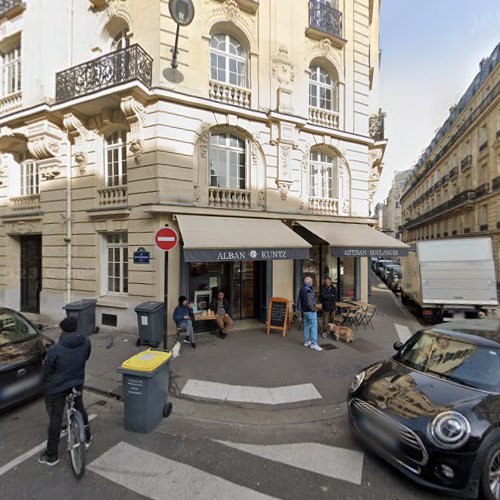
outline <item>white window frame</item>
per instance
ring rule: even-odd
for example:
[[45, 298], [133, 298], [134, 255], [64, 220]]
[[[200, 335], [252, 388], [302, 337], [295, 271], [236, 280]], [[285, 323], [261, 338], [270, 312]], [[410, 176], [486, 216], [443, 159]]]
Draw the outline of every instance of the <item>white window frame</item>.
[[112, 187], [125, 186], [127, 183], [128, 168], [127, 170], [127, 132], [124, 130], [119, 130], [110, 134], [104, 138], [104, 177], [106, 187]]
[[112, 44], [112, 51], [116, 51], [128, 48], [130, 45], [130, 40], [131, 36], [127, 27], [116, 34], [113, 39]]
[[40, 192], [40, 175], [38, 163], [34, 160], [23, 160], [20, 165], [20, 178], [19, 191], [21, 196], [27, 196], [38, 195]]
[[338, 200], [339, 182], [338, 157], [327, 153], [323, 151], [313, 151], [310, 152], [309, 179], [309, 197], [316, 198]]
[[[128, 294], [128, 234], [124, 232], [103, 233], [103, 250], [101, 271], [102, 275], [102, 291], [104, 295], [119, 295], [123, 296]], [[116, 265], [118, 265], [118, 269], [116, 271]]]
[[[319, 65], [310, 66], [309, 87], [309, 106], [315, 108], [337, 112], [338, 108], [337, 104], [338, 100], [338, 89], [336, 81], [329, 72]], [[327, 97], [327, 92], [330, 92], [330, 98]], [[322, 97], [322, 91], [324, 91], [324, 95]]]
[[[210, 134], [209, 145], [208, 182], [210, 187], [225, 189], [248, 190], [249, 183], [248, 152], [247, 140], [235, 134], [228, 132], [214, 132]], [[214, 179], [219, 179], [218, 175], [212, 175], [212, 168], [215, 161], [216, 152], [222, 153], [220, 154], [225, 157], [224, 166], [225, 164], [225, 185], [220, 185], [220, 182], [214, 183]], [[235, 155], [243, 155], [243, 164], [234, 164], [230, 158]], [[236, 175], [233, 175], [232, 177], [236, 179], [236, 187], [231, 185], [231, 171], [235, 167], [237, 170]], [[218, 144], [214, 142], [214, 137], [224, 137], [224, 144]], [[236, 139], [240, 145], [237, 146], [231, 145], [231, 139]], [[241, 176], [241, 167], [244, 167], [244, 177]]]
[[2, 96], [5, 97], [15, 94], [21, 91], [21, 78], [22, 74], [21, 55], [21, 44], [19, 43], [2, 54]]
[[[249, 64], [247, 52], [241, 43], [234, 38], [227, 34], [220, 33], [212, 35], [210, 42], [210, 78], [211, 80], [242, 88], [249, 88]], [[225, 42], [225, 50], [212, 46], [216, 40], [218, 43]], [[222, 59], [223, 64], [221, 68], [218, 64], [213, 65], [213, 57], [214, 55], [218, 63]], [[231, 81], [231, 74], [237, 75], [236, 82]], [[219, 70], [224, 71], [224, 78], [219, 77]], [[236, 66], [236, 71], [230, 71], [232, 63]], [[243, 65], [243, 71], [239, 71], [240, 65]], [[243, 55], [238, 54], [239, 48]]]

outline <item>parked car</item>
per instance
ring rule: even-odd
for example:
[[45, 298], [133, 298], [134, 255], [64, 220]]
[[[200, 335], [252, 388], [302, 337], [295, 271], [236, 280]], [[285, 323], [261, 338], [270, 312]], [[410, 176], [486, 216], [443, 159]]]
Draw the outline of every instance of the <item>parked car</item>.
[[389, 275], [393, 268], [400, 265], [393, 263], [390, 264], [385, 264], [382, 269], [381, 274], [381, 276], [384, 282], [387, 283], [389, 276]]
[[481, 493], [487, 500], [498, 500], [500, 496], [500, 319], [481, 319], [444, 323], [416, 333], [404, 344], [396, 342], [394, 346], [397, 352], [391, 359], [373, 364], [355, 376], [348, 394], [349, 421], [358, 438], [407, 476], [421, 484], [436, 488], [455, 497], [476, 498]]
[[0, 410], [22, 402], [39, 394], [43, 388], [43, 368], [42, 363], [46, 354], [46, 350], [54, 342], [47, 337], [43, 336], [37, 328], [21, 314], [6, 308], [0, 308]]
[[394, 265], [388, 274], [388, 276], [386, 282], [388, 287], [395, 292], [399, 291], [400, 289], [400, 282], [402, 275], [402, 270], [400, 265]]
[[394, 262], [391, 260], [386, 260], [382, 259], [377, 261], [376, 261], [374, 270], [377, 275], [381, 276], [382, 271], [385, 264], [391, 264]]

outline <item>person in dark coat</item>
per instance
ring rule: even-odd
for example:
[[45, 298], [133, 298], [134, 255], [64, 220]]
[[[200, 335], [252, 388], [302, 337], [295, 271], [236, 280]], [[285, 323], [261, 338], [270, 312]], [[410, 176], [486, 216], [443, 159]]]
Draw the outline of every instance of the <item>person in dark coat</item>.
[[328, 276], [324, 278], [323, 284], [320, 288], [319, 301], [322, 305], [322, 327], [324, 331], [328, 330], [328, 324], [333, 322], [335, 312], [336, 308], [337, 292], [336, 288], [333, 285], [331, 280]]
[[220, 334], [219, 334], [221, 338], [225, 338], [233, 324], [233, 320], [231, 318], [229, 314], [230, 310], [230, 305], [228, 300], [226, 299], [223, 291], [219, 291], [217, 294], [216, 299], [211, 302], [209, 307], [211, 311], [215, 314], [215, 321], [219, 329]]
[[304, 277], [304, 285], [300, 290], [297, 302], [297, 307], [303, 318], [304, 338], [304, 346], [312, 349], [316, 351], [322, 351], [322, 348], [317, 344], [318, 332], [318, 327], [315, 297], [313, 287], [313, 279], [309, 276]]
[[[59, 462], [58, 449], [61, 427], [67, 394], [74, 388], [81, 393], [83, 389], [85, 377], [85, 365], [90, 356], [91, 350], [91, 344], [88, 338], [77, 331], [79, 321], [74, 317], [67, 317], [60, 322], [61, 335], [59, 341], [48, 349], [45, 361], [45, 372], [46, 392], [45, 401], [49, 418], [48, 437], [46, 450], [39, 456], [38, 461], [43, 464], [53, 466]], [[88, 424], [88, 417], [83, 402], [81, 394], [75, 400], [75, 407], [82, 415], [85, 426], [87, 445], [89, 445], [91, 436]]]
[[173, 319], [176, 324], [177, 328], [178, 328], [186, 332], [186, 336], [183, 343], [191, 343], [192, 348], [196, 348], [193, 325], [194, 323], [194, 314], [191, 305], [188, 300], [186, 296], [180, 296], [178, 300], [178, 305], [175, 309], [173, 315]]

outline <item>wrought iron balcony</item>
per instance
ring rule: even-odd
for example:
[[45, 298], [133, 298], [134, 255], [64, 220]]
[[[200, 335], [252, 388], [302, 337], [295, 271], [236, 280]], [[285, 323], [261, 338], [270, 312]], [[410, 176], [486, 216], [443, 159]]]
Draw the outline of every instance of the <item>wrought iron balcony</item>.
[[466, 156], [461, 160], [461, 170], [464, 171], [471, 167], [472, 165], [472, 155], [470, 154]]
[[153, 60], [139, 45], [135, 44], [124, 49], [118, 50], [100, 57], [65, 70], [56, 74], [56, 102], [63, 102], [101, 90], [136, 80], [150, 88], [152, 80], [152, 70]]
[[25, 9], [25, 2], [21, 0], [0, 0], [0, 18], [5, 16], [9, 18], [14, 17]]
[[369, 132], [371, 138], [377, 141], [384, 140], [385, 136], [385, 128], [384, 121], [386, 114], [379, 109], [378, 113], [371, 115], [369, 119]]
[[454, 167], [450, 170], [449, 176], [451, 180], [456, 178], [458, 175], [458, 166]]
[[330, 35], [332, 35], [338, 38], [342, 38], [342, 13], [329, 5], [318, 0], [309, 0], [309, 26], [314, 29]]
[[500, 189], [500, 176], [498, 176], [494, 178], [492, 182], [492, 190], [495, 191]]
[[483, 196], [488, 193], [489, 189], [489, 183], [484, 183], [482, 184], [476, 188], [475, 195], [476, 193], [476, 197], [480, 197]]
[[482, 152], [486, 150], [488, 146], [488, 144], [486, 140], [485, 142], [481, 143], [479, 147], [479, 151]]

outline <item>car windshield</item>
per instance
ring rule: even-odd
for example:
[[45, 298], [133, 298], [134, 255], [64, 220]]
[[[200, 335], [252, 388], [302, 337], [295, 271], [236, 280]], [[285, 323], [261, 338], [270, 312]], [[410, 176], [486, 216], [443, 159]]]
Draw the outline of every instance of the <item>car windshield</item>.
[[491, 392], [500, 392], [500, 349], [486, 347], [424, 332], [419, 332], [410, 339], [394, 358], [398, 361], [416, 370], [440, 376], [463, 385]]
[[3, 311], [5, 312], [0, 312], [0, 347], [6, 345], [24, 341], [36, 336], [38, 333], [24, 318], [13, 312]]

